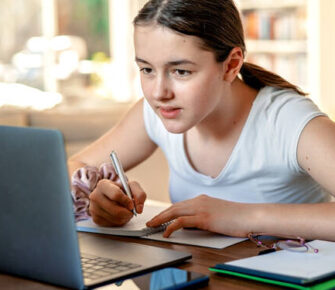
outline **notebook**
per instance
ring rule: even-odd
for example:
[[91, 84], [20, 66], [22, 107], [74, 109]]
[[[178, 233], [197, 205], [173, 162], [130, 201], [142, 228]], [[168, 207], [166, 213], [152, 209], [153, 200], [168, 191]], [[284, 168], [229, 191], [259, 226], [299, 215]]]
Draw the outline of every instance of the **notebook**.
[[182, 229], [175, 232], [168, 238], [164, 238], [162, 235], [167, 225], [165, 224], [154, 228], [150, 227], [146, 227], [146, 222], [169, 206], [169, 204], [157, 202], [149, 199], [145, 204], [144, 209], [142, 214], [139, 214], [131, 219], [127, 224], [121, 227], [102, 227], [97, 225], [90, 219], [77, 222], [77, 231], [86, 232], [90, 232], [114, 235], [137, 237], [145, 239], [155, 240], [167, 242], [199, 246], [212, 248], [221, 249], [240, 242], [246, 240], [245, 238], [237, 238], [195, 229]]
[[101, 236], [84, 233], [77, 235], [69, 186], [69, 178], [67, 170], [63, 141], [61, 133], [55, 130], [0, 126], [0, 204], [4, 205], [0, 212], [0, 272], [20, 276], [69, 288], [77, 289], [90, 288], [112, 282], [190, 259], [191, 255], [187, 253], [150, 246], [112, 240]]
[[315, 248], [320, 251], [317, 254], [310, 250], [304, 253], [298, 252], [293, 252], [285, 250], [278, 251], [266, 254], [237, 260], [217, 265], [209, 270], [221, 273], [246, 278], [267, 283], [276, 284], [285, 287], [300, 289], [335, 289], [335, 242], [316, 240], [308, 243]]
[[164, 231], [167, 225], [162, 225], [158, 227], [146, 227], [146, 222], [159, 213], [167, 207], [150, 204], [150, 200], [148, 205], [146, 201], [144, 208], [143, 213], [138, 215], [134, 217], [125, 225], [121, 227], [102, 227], [95, 224], [92, 220], [93, 219], [83, 220], [76, 223], [78, 231], [99, 233], [115, 235], [124, 236], [129, 236], [138, 237], [147, 236], [155, 233]]

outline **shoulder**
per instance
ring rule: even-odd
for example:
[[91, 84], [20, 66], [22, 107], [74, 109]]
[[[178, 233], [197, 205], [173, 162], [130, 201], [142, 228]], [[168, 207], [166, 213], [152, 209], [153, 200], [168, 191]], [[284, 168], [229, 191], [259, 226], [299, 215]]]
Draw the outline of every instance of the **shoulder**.
[[255, 109], [258, 113], [272, 123], [276, 123], [278, 125], [284, 123], [303, 126], [310, 120], [316, 116], [325, 115], [309, 97], [302, 96], [292, 90], [286, 89], [280, 89], [267, 86], [260, 91], [254, 103]]
[[315, 117], [326, 116], [309, 97], [302, 96], [291, 90], [278, 89], [271, 87], [264, 87], [259, 93], [254, 102], [254, 115], [255, 121], [253, 125], [257, 127], [262, 133], [257, 135], [259, 137], [263, 136], [263, 141], [267, 144], [271, 144], [271, 150], [275, 150], [276, 154], [283, 160], [288, 163], [288, 166], [298, 172], [302, 172], [301, 167], [297, 159], [298, 144], [301, 134], [306, 126], [311, 120], [320, 119]]
[[294, 107], [295, 109], [300, 110], [315, 110], [320, 111], [314, 102], [308, 97], [300, 95], [294, 91], [290, 89], [282, 89], [266, 86], [260, 91], [256, 99], [260, 106], [264, 107], [268, 109], [280, 111], [284, 110], [284, 111]]

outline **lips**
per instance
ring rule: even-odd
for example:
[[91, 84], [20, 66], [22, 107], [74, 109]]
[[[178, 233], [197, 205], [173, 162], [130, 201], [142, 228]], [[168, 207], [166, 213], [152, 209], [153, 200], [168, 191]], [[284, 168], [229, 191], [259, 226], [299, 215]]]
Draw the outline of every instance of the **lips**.
[[173, 119], [177, 117], [181, 111], [181, 109], [180, 108], [172, 107], [160, 107], [159, 109], [160, 115], [164, 118], [169, 119]]

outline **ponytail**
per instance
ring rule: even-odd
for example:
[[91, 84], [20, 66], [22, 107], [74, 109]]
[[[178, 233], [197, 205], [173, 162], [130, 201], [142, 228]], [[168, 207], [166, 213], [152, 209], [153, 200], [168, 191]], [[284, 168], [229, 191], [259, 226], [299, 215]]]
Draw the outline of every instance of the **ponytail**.
[[303, 92], [300, 88], [285, 80], [285, 79], [278, 75], [269, 71], [268, 71], [261, 67], [252, 63], [244, 62], [241, 68], [240, 73], [244, 82], [248, 85], [258, 90], [266, 86], [271, 86], [279, 88], [287, 89], [291, 89], [301, 95], [306, 96], [308, 93]]

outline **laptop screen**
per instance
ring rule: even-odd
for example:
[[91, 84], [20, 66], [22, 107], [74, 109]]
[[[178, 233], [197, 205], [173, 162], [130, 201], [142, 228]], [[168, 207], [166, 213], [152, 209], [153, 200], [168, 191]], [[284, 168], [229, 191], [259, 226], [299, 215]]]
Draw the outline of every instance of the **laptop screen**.
[[[0, 212], [0, 229], [1, 233], [0, 246], [0, 271], [49, 282], [63, 276], [64, 286], [76, 288], [81, 288], [83, 284], [80, 263], [80, 257], [69, 190], [69, 184], [62, 136], [59, 131], [41, 129], [0, 126], [0, 204], [5, 205]], [[73, 277], [78, 277], [76, 282]]]

